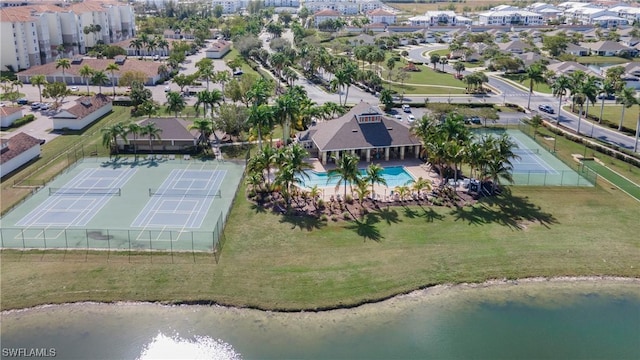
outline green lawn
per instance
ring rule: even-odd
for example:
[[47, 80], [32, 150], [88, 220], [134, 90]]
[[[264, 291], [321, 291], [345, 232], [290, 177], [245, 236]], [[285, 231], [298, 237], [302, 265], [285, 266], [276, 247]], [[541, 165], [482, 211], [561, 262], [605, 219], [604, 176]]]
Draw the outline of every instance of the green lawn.
[[[616, 104], [605, 104], [603, 114], [603, 123], [605, 124], [609, 123], [617, 129], [618, 125], [619, 125], [622, 113], [622, 105]], [[640, 106], [635, 105], [625, 110], [625, 116], [623, 122], [623, 126], [635, 131], [638, 119], [638, 115], [640, 112]], [[597, 119], [600, 118], [601, 105], [600, 100], [593, 106], [589, 105], [589, 115]], [[571, 110], [569, 105], [562, 108], [567, 111]]]
[[619, 64], [626, 63], [632, 61], [640, 61], [637, 58], [633, 59], [626, 59], [621, 57], [609, 56], [583, 56], [577, 58], [576, 62], [583, 64]]
[[[529, 88], [529, 79], [524, 79], [523, 75], [519, 74], [504, 74], [500, 76], [502, 77], [511, 80], [521, 85], [528, 90]], [[548, 83], [538, 83], [534, 85], [533, 90], [537, 92], [548, 94], [553, 93]]]
[[636, 199], [640, 201], [640, 186], [636, 184], [625, 178], [616, 172], [594, 161], [584, 161], [584, 165], [598, 173], [601, 176], [605, 177], [607, 181], [609, 181], [618, 187], [631, 196], [635, 197]]

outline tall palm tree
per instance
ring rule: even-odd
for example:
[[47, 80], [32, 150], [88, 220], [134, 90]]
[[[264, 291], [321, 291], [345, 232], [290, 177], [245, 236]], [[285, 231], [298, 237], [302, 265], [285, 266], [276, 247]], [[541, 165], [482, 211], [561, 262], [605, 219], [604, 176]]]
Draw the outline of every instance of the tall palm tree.
[[291, 122], [300, 114], [300, 106], [302, 98], [299, 93], [294, 90], [296, 88], [289, 88], [287, 91], [276, 99], [275, 110], [278, 117], [283, 127], [283, 141], [288, 144], [290, 137]]
[[459, 61], [453, 64], [453, 68], [457, 73], [458, 77], [461, 73], [461, 72], [465, 70], [466, 68], [463, 62]]
[[257, 106], [253, 106], [249, 108], [249, 115], [247, 119], [247, 123], [251, 126], [257, 129], [258, 137], [259, 149], [262, 150], [262, 132], [265, 128], [269, 130], [273, 127], [274, 121], [274, 112], [271, 106], [266, 104], [262, 104]]
[[167, 56], [167, 52], [169, 48], [169, 44], [168, 41], [162, 38], [158, 37], [156, 40], [156, 44], [158, 48], [163, 50], [163, 56]]
[[193, 124], [189, 125], [189, 130], [193, 129], [197, 130], [200, 134], [198, 140], [198, 146], [205, 150], [210, 148], [209, 143], [210, 138], [214, 131], [212, 122], [206, 119], [194, 119]]
[[533, 63], [530, 67], [526, 68], [526, 71], [524, 75], [525, 79], [529, 80], [529, 93], [528, 98], [527, 109], [530, 109], [531, 96], [532, 96], [534, 85], [540, 83], [546, 82], [544, 75], [546, 70], [546, 66], [540, 63]]
[[572, 113], [575, 108], [576, 100], [580, 100], [580, 97], [575, 95], [580, 84], [582, 84], [586, 79], [587, 75], [584, 71], [580, 70], [576, 70], [569, 75], [571, 84], [569, 90], [572, 96], [571, 97], [572, 102], [571, 109]]
[[[214, 77], [215, 81], [221, 85], [221, 87], [223, 95], [224, 95], [225, 91], [225, 87], [228, 82], [229, 82], [231, 77], [230, 76], [229, 72], [225, 70], [221, 70], [223, 71], [216, 71]], [[225, 100], [223, 96], [223, 98], [223, 103]]]
[[148, 121], [147, 123], [141, 126], [140, 135], [144, 136], [148, 136], [149, 142], [150, 152], [153, 153], [153, 145], [152, 140], [159, 140], [161, 139], [160, 134], [162, 133], [162, 129], [158, 128], [154, 122]]
[[576, 96], [578, 96], [578, 100], [580, 101], [580, 108], [578, 116], [577, 133], [580, 134], [581, 117], [582, 117], [584, 102], [587, 105], [586, 110], [585, 117], [588, 118], [588, 113], [589, 103], [594, 104], [597, 98], [598, 88], [597, 84], [598, 78], [592, 75], [587, 75], [585, 81], [578, 86], [575, 92]]
[[618, 130], [622, 130], [625, 113], [626, 109], [631, 107], [634, 105], [638, 104], [638, 100], [635, 97], [635, 90], [630, 87], [626, 87], [619, 92], [617, 96], [616, 103], [623, 105], [622, 110], [621, 118], [619, 123]]
[[207, 85], [206, 90], [209, 91], [209, 83], [214, 77], [213, 61], [208, 58], [203, 58], [196, 63], [197, 70], [197, 74], [199, 78], [205, 80]]
[[108, 83], [108, 77], [105, 73], [104, 71], [100, 70], [94, 72], [91, 78], [91, 82], [93, 85], [97, 85], [99, 88], [99, 94], [102, 94], [101, 90], [102, 86]]
[[560, 116], [562, 108], [562, 101], [564, 96], [566, 96], [568, 91], [571, 87], [571, 80], [568, 76], [564, 75], [560, 75], [553, 83], [551, 86], [553, 96], [558, 97], [559, 101], [558, 105], [557, 118], [557, 124], [559, 124]]
[[126, 125], [124, 137], [125, 137], [125, 139], [128, 134], [132, 134], [134, 138], [133, 142], [134, 156], [137, 161], [137, 136], [141, 134], [142, 128], [139, 124], [135, 122], [132, 122]]
[[146, 45], [147, 53], [151, 56], [157, 47], [157, 44], [155, 38], [151, 38], [147, 41]]
[[115, 80], [115, 71], [119, 71], [120, 69], [117, 63], [111, 63], [109, 64], [108, 64], [105, 70], [105, 71], [109, 71], [111, 74], [111, 82], [113, 89], [113, 97], [114, 99], [116, 95], [115, 88], [116, 81]]
[[311, 168], [311, 165], [304, 161], [304, 160], [308, 155], [307, 151], [299, 144], [293, 144], [279, 150], [282, 154], [284, 161], [278, 163], [279, 167], [278, 172], [275, 179], [275, 183], [282, 186], [284, 196], [288, 206], [290, 206], [291, 192], [291, 186], [295, 183], [301, 183], [303, 179], [309, 177], [307, 173], [304, 170]]
[[144, 46], [144, 45], [141, 39], [137, 38], [130, 41], [130, 46], [134, 48], [136, 51], [136, 55], [139, 56], [141, 55], [140, 51]]
[[375, 183], [387, 186], [386, 180], [383, 174], [384, 170], [379, 164], [371, 163], [366, 169], [366, 173], [365, 182], [371, 184], [371, 193], [375, 200], [375, 194], [374, 187]]
[[86, 64], [79, 69], [79, 75], [85, 80], [87, 88], [87, 95], [88, 97], [90, 92], [89, 87], [89, 81], [95, 70], [88, 65]]
[[[125, 126], [121, 123], [118, 123], [105, 127], [101, 129], [102, 135], [102, 142], [103, 146], [110, 148], [110, 153], [118, 153], [118, 149], [117, 142], [118, 137], [122, 137], [125, 132]], [[124, 139], [126, 143], [126, 138], [124, 138]]]
[[42, 86], [47, 84], [48, 83], [45, 76], [43, 75], [35, 75], [30, 78], [30, 80], [31, 84], [38, 87], [40, 103], [42, 103]]
[[180, 93], [171, 91], [166, 94], [167, 100], [165, 112], [170, 113], [174, 113], [175, 117], [178, 118], [178, 113], [185, 109], [186, 103], [184, 99]]
[[64, 59], [58, 59], [56, 62], [56, 69], [61, 68], [63, 73], [63, 81], [66, 85], [67, 81], [65, 73], [65, 70], [70, 68], [71, 67], [71, 63], [69, 59], [62, 58]]
[[345, 153], [342, 157], [332, 156], [337, 166], [333, 169], [330, 169], [328, 173], [328, 179], [338, 179], [336, 186], [336, 191], [344, 182], [344, 193], [345, 199], [347, 194], [347, 183], [351, 188], [353, 183], [358, 182], [360, 174], [358, 168], [358, 157]]
[[602, 123], [603, 115], [605, 100], [611, 95], [615, 94], [616, 86], [614, 82], [609, 79], [606, 79], [600, 83], [599, 92], [601, 96], [601, 103], [600, 116], [598, 120], [598, 123]]

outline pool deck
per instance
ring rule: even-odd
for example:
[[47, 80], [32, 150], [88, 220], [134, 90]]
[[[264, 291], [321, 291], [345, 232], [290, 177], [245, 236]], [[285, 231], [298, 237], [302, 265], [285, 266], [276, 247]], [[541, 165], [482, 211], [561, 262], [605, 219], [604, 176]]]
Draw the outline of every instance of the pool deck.
[[[421, 177], [432, 181], [432, 186], [436, 187], [440, 180], [436, 173], [432, 171], [429, 165], [417, 159], [412, 159], [384, 161], [376, 162], [379, 166], [386, 167], [403, 166], [414, 179]], [[311, 158], [306, 161], [312, 166], [311, 170], [318, 172], [327, 172], [336, 167], [334, 163], [329, 163], [324, 166], [318, 158]], [[322, 193], [322, 197], [327, 199], [331, 196], [339, 194], [344, 194], [344, 189], [342, 185], [338, 188], [332, 186], [321, 187]], [[380, 196], [384, 202], [395, 188], [377, 184], [374, 187], [374, 192]], [[358, 165], [359, 168], [366, 168], [370, 163], [361, 160]]]

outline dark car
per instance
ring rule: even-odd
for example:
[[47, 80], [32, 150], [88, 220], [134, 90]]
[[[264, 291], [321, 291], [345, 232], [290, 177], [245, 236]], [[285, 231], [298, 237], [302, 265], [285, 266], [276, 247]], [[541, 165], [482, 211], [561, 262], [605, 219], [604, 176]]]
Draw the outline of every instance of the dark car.
[[28, 102], [29, 101], [25, 98], [21, 98], [17, 100], [17, 104], [22, 105], [26, 105]]
[[538, 108], [539, 110], [550, 114], [554, 114], [554, 109], [549, 105], [539, 105]]

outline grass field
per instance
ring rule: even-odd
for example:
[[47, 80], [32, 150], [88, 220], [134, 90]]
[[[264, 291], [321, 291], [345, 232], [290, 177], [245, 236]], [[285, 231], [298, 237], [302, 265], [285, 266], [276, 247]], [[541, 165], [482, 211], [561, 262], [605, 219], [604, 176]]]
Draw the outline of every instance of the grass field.
[[[615, 125], [616, 129], [619, 124], [622, 114], [622, 105], [618, 104], [605, 104], [603, 114], [603, 121], [608, 122]], [[623, 122], [623, 126], [634, 130], [636, 129], [638, 119], [638, 115], [640, 112], [640, 105], [635, 105], [625, 110], [625, 116]], [[589, 115], [600, 119], [601, 101], [600, 99], [596, 105], [589, 107]], [[566, 111], [571, 107], [565, 107]]]
[[[522, 75], [505, 74], [500, 76], [502, 77], [511, 80], [519, 84], [528, 90], [529, 88], [529, 79], [523, 79]], [[538, 83], [534, 85], [533, 90], [537, 92], [548, 94], [553, 93], [548, 83]]]
[[619, 174], [604, 166], [594, 161], [585, 161], [585, 166], [586, 166], [595, 171], [600, 175], [605, 177], [609, 181], [631, 196], [635, 197], [640, 202], [640, 186], [630, 181]]
[[636, 59], [626, 59], [621, 57], [609, 56], [582, 56], [577, 58], [576, 62], [583, 64], [620, 64], [627, 63], [631, 61], [640, 61], [640, 60]]

